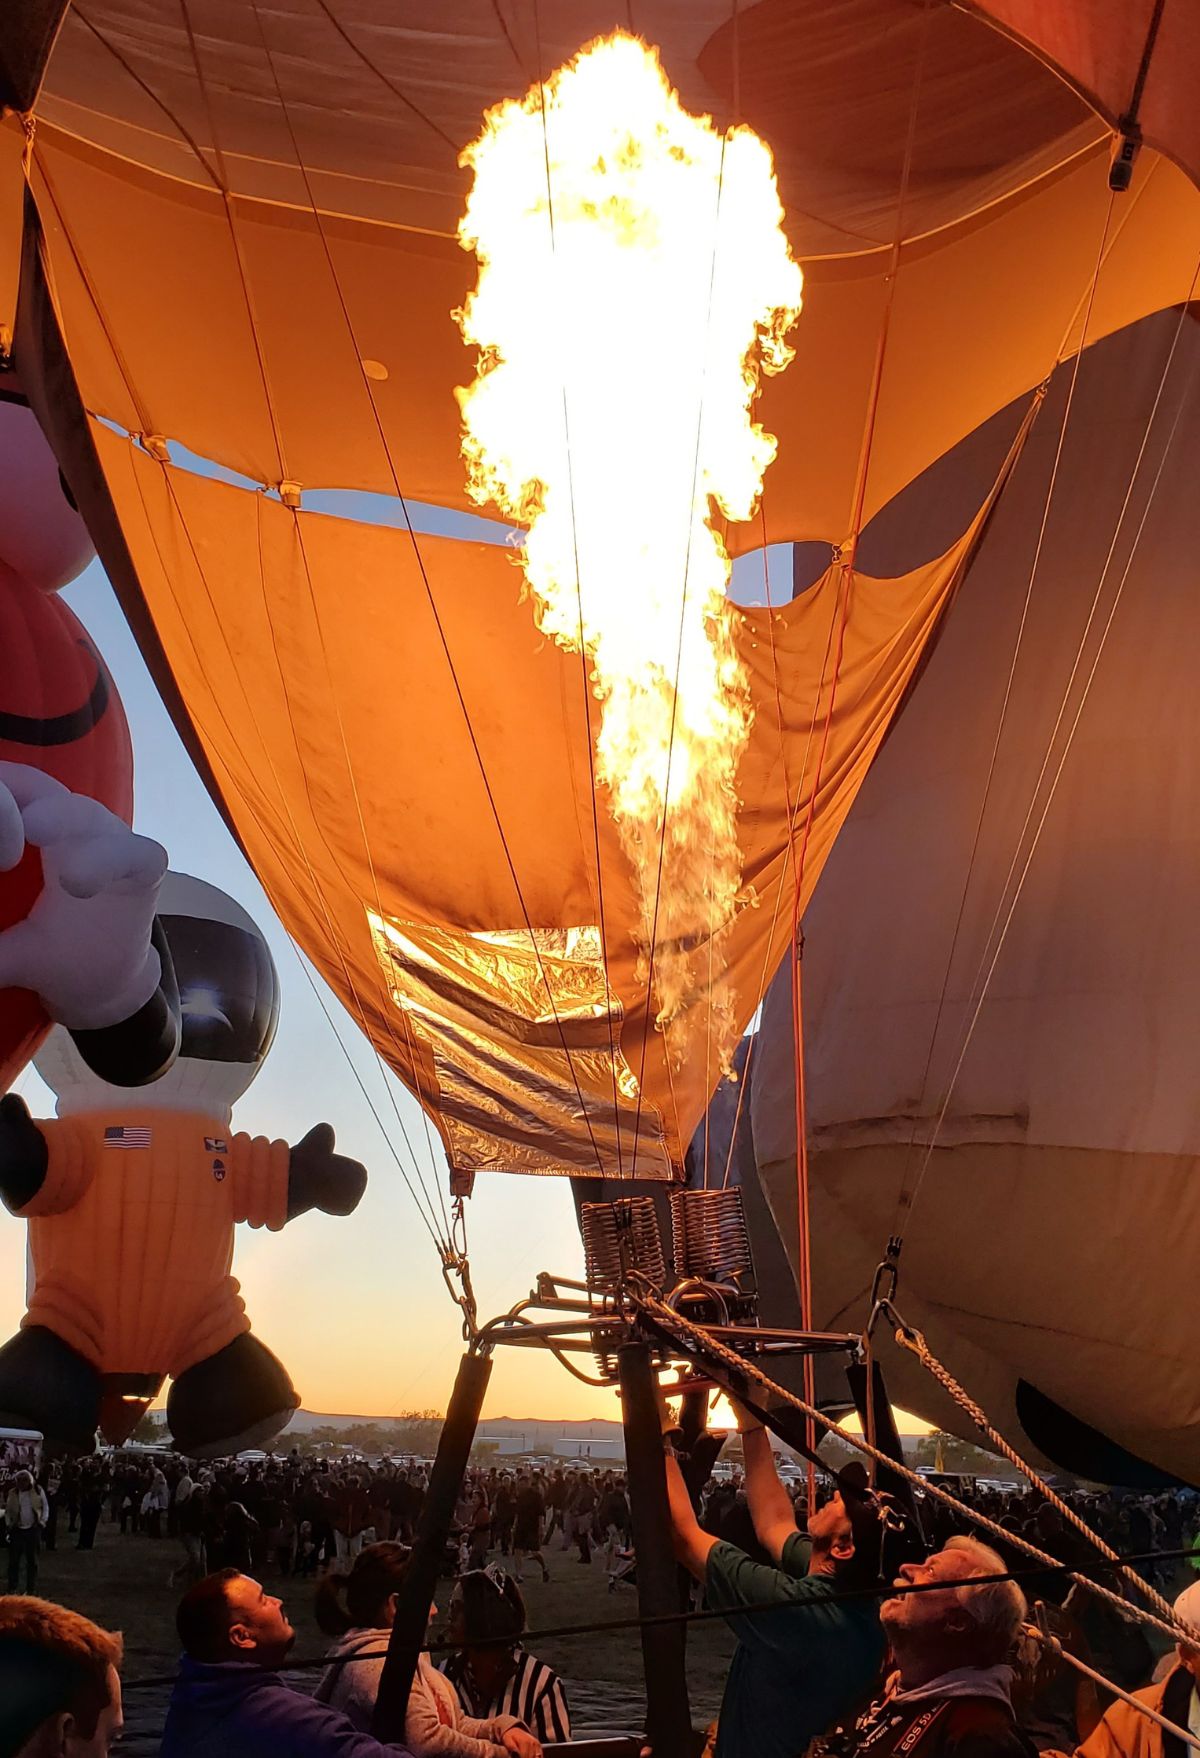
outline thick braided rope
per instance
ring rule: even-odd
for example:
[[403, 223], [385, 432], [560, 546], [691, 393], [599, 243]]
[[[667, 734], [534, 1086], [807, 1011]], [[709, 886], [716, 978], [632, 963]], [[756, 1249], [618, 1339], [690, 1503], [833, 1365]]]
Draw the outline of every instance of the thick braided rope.
[[[742, 1356], [678, 1313], [640, 1282], [633, 1294], [636, 1304], [663, 1326], [698, 1342], [702, 1351], [721, 1360], [738, 1374], [747, 1377], [889, 1471], [894, 1472], [1004, 1543], [1055, 1569], [1062, 1569], [1061, 1560], [1038, 1548], [1020, 1534], [1014, 1533], [886, 1454], [770, 1378], [755, 1362]], [[1169, 1611], [1170, 1623], [1080, 1573], [1071, 1570], [1069, 1579], [1112, 1604], [1125, 1616], [1133, 1616], [1164, 1633], [1176, 1644], [1181, 1638], [1193, 1645], [1200, 1645], [1200, 1637]]]
[[1067, 1522], [1081, 1533], [1109, 1560], [1117, 1564], [1122, 1574], [1153, 1607], [1173, 1622], [1177, 1621], [1170, 1603], [1132, 1567], [1120, 1562], [1117, 1552], [1102, 1539], [1017, 1452], [991, 1423], [982, 1409], [932, 1352], [923, 1333], [913, 1327], [897, 1324], [896, 1343], [916, 1355], [926, 1369], [968, 1416], [993, 1448], [1008, 1460]]

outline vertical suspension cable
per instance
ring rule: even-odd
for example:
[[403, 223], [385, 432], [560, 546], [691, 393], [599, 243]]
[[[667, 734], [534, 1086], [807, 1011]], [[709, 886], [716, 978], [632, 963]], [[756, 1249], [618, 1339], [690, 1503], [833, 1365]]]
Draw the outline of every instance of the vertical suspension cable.
[[[1115, 196], [1110, 192], [1095, 261], [1086, 296], [1079, 346], [1074, 356], [1068, 390], [1019, 619], [1015, 642], [1006, 680], [967, 863], [967, 867], [944, 971], [923, 1071], [917, 1107], [906, 1146], [904, 1168], [888, 1237], [902, 1242], [910, 1203], [908, 1179], [920, 1115], [924, 1104], [958, 944], [965, 917], [967, 900], [988, 807], [1031, 607], [1079, 375], [1099, 281], [1108, 246]], [[1057, 354], [1060, 361], [1074, 321], [1074, 315]]]
[[[1180, 309], [1179, 317], [1080, 640], [1044, 758], [971, 991], [971, 1014], [938, 1115], [923, 1155], [904, 1220], [911, 1217], [945, 1121], [957, 1082], [964, 1064], [1064, 769], [1149, 515], [1186, 402], [1183, 396], [1166, 440], [1134, 538], [1104, 624], [1049, 789], [993, 951], [992, 940], [1004, 908], [1003, 894], [1010, 883], [1050, 760], [1050, 753], [1062, 724], [1141, 467], [1190, 302], [1200, 277], [1198, 260], [1188, 299]], [[1188, 381], [1197, 374], [1194, 363]]]
[[[648, 962], [644, 1027], [638, 1077], [638, 1097], [635, 1118], [631, 1176], [636, 1176], [637, 1147], [644, 1096], [645, 1067], [653, 1018], [654, 973], [669, 810], [669, 795], [678, 707], [678, 686], [681, 673], [691, 554], [693, 521], [689, 507], [681, 589], [680, 615], [665, 777], [663, 791], [663, 805]], [[724, 180], [725, 153], [728, 133], [727, 129], [722, 137], [714, 215], [714, 235], [704, 336], [706, 347], [710, 331], [720, 229], [720, 214]], [[692, 472], [692, 493], [693, 503], [698, 479], [704, 404], [704, 363], [698, 401], [696, 435]], [[664, 1061], [666, 1055], [664, 1030]]]
[[[277, 413], [244, 251], [233, 211], [232, 200], [209, 91], [189, 13], [189, 0], [179, 0], [197, 79], [201, 91], [221, 181], [224, 208], [263, 391], [274, 437], [282, 483], [290, 478], [279, 418]], [[384, 916], [376, 873], [342, 716], [333, 684], [298, 507], [292, 507], [293, 522], [325, 665], [330, 696], [338, 726], [349, 783], [380, 918]], [[394, 1093], [384, 1073], [381, 1051], [367, 1027], [364, 1010], [359, 1020], [379, 1062], [381, 1078], [398, 1121], [399, 1113]], [[395, 1046], [392, 1014], [380, 972], [379, 979], [381, 1005], [378, 1012]], [[426, 1140], [437, 1192], [448, 1234], [449, 1223], [426, 1124]], [[410, 1059], [419, 1084], [420, 1055], [412, 1041], [412, 1030], [406, 1016], [402, 1018], [410, 1039]], [[261, 43], [273, 76], [275, 71], [263, 34], [256, 0], [251, 1]], [[276, 95], [295, 146], [295, 139], [280, 86], [275, 78]]]
[[[159, 460], [168, 494], [180, 529], [183, 533], [198, 577], [209, 601], [215, 624], [222, 632], [230, 656], [231, 666], [238, 678], [245, 702], [265, 757], [275, 779], [280, 798], [290, 822], [296, 845], [308, 869], [322, 910], [325, 915], [331, 944], [340, 958], [347, 985], [359, 1016], [359, 1024], [364, 1036], [371, 1042], [364, 1009], [348, 967], [332, 922], [327, 901], [282, 788], [276, 768], [249, 695], [233, 661], [233, 655], [209, 585], [206, 572], [201, 561], [175, 489], [169, 466]], [[40, 172], [64, 238], [103, 333], [108, 342], [126, 390], [144, 425], [144, 431], [149, 431], [150, 421], [131, 376], [117, 347], [98, 295], [80, 255], [62, 209], [55, 195], [52, 181], [47, 174], [45, 167], [41, 165]], [[142, 493], [140, 479], [135, 468], [133, 478], [165, 581], [174, 595], [169, 568], [159, 546], [152, 519]], [[231, 746], [236, 747], [238, 741], [221, 706], [221, 696], [211, 679], [193, 643], [193, 653], [199, 670], [204, 678], [214, 702], [225, 723]], [[397, 1110], [396, 1115], [413, 1167], [413, 1171], [432, 1214], [432, 1208], [405, 1125]], [[389, 1135], [380, 1125], [383, 1136], [419, 1212], [423, 1212]], [[381, 1073], [395, 1109], [395, 1097], [387, 1087], [380, 1062]], [[187, 628], [187, 620], [180, 611], [182, 625]], [[285, 687], [284, 692], [290, 714], [290, 704]], [[294, 938], [285, 927], [294, 946]], [[361, 1087], [361, 1078], [354, 1072]], [[345, 1046], [339, 1043], [345, 1053]]]
[[439, 639], [517, 899], [591, 1145], [601, 1174], [604, 1166], [555, 997], [528, 909], [472, 722], [404, 494], [371, 383], [364, 367], [352, 320], [304, 159], [301, 153], [288, 106], [282, 92], [273, 56], [263, 30], [257, 0], [251, 0], [261, 43], [303, 181], [332, 282], [360, 373]]
[[[930, 25], [931, 0], [924, 0], [906, 137], [902, 161], [895, 228], [854, 491], [848, 543], [838, 562], [842, 578], [834, 671], [800, 852], [793, 906], [793, 1007], [795, 1118], [797, 1149], [798, 1256], [802, 1327], [812, 1329], [811, 1229], [807, 1115], [802, 1032], [802, 983], [801, 890], [840, 676], [857, 550], [861, 528], [904, 232], [905, 213], [913, 160]], [[804, 1384], [807, 1403], [815, 1404], [815, 1366], [811, 1355], [804, 1356]], [[814, 1450], [815, 1434], [810, 1417], [805, 1433], [810, 1453]], [[815, 1469], [810, 1462], [810, 1503], [815, 1497]]]
[[[609, 1045], [612, 1100], [618, 1178], [624, 1177], [617, 1063], [617, 1040], [613, 1017], [614, 992], [611, 986], [594, 748], [591, 732], [591, 694], [588, 681], [588, 659], [584, 636], [584, 621], [573, 458], [571, 449], [568, 387], [564, 366], [561, 385], [564, 441], [576, 586], [583, 726], [588, 765], [589, 792], [596, 874], [597, 904]], [[557, 236], [553, 195], [539, 4], [534, 0], [534, 23], [546, 193], [552, 257], [557, 255]]]

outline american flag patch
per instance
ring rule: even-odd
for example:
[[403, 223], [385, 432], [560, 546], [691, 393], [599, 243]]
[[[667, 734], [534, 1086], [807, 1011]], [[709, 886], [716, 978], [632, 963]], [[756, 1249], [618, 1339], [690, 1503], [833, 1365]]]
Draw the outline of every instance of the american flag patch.
[[102, 1145], [104, 1148], [125, 1149], [149, 1149], [151, 1145], [152, 1133], [148, 1126], [113, 1126], [105, 1128]]
[[205, 1137], [204, 1145], [207, 1152], [219, 1154], [227, 1154], [229, 1150], [225, 1138]]

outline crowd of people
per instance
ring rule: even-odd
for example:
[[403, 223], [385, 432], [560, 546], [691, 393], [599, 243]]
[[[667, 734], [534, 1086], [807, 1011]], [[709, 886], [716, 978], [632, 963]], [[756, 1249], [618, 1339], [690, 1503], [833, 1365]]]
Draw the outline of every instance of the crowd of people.
[[[411, 1563], [410, 1546], [429, 1480], [421, 1462], [302, 1459], [203, 1464], [128, 1456], [12, 1474], [5, 1498], [11, 1596], [0, 1599], [0, 1758], [104, 1758], [121, 1724], [121, 1638], [35, 1596], [37, 1530], [85, 1533], [85, 1506], [105, 1508], [121, 1532], [177, 1541], [179, 1668], [162, 1741], [161, 1758], [373, 1758], [404, 1749], [422, 1758], [541, 1758], [542, 1746], [571, 1736], [564, 1681], [525, 1647], [521, 1577], [562, 1560], [589, 1566], [600, 1548], [612, 1580], [635, 1561], [626, 1483], [620, 1471], [471, 1469], [463, 1483], [444, 1563], [451, 1652], [420, 1655], [408, 1698], [403, 1747], [382, 1745], [371, 1732], [390, 1631]], [[1138, 1618], [1060, 1572], [1031, 1569], [1017, 1547], [981, 1542], [967, 1522], [932, 1500], [923, 1506], [924, 1548], [881, 1578], [884, 1543], [877, 1502], [829, 1484], [812, 1509], [780, 1479], [767, 1431], [740, 1412], [745, 1473], [710, 1479], [698, 1494], [667, 1440], [665, 1476], [676, 1556], [695, 1582], [694, 1602], [722, 1614], [737, 1639], [711, 1747], [717, 1758], [1029, 1758], [1040, 1752], [1087, 1758], [1184, 1758], [1186, 1742], [1069, 1666], [1071, 1655], [1190, 1735], [1200, 1730], [1200, 1650], [1181, 1639], [1171, 1655], [1157, 1657]], [[1197, 1503], [1191, 1495], [1072, 1494], [1069, 1499], [1113, 1549], [1136, 1558], [1143, 1578], [1173, 1592], [1183, 1624], [1200, 1628], [1200, 1584], [1189, 1573]], [[1006, 1533], [1030, 1540], [1068, 1564], [1091, 1563], [1095, 1552], [1039, 1494], [983, 1486], [964, 1493]], [[263, 1574], [289, 1577], [286, 1594], [309, 1592], [330, 1647], [315, 1691], [300, 1690], [283, 1668], [296, 1636], [281, 1597], [262, 1584]]]
[[[28, 1476], [37, 1512], [23, 1504], [22, 1529], [31, 1528], [30, 1537], [9, 1545], [8, 1586], [35, 1590], [39, 1549], [54, 1550], [64, 1535], [81, 1549], [91, 1549], [104, 1510], [123, 1534], [177, 1539], [183, 1549], [176, 1580], [196, 1579], [215, 1568], [262, 1569], [269, 1561], [283, 1574], [313, 1577], [332, 1564], [348, 1565], [366, 1544], [391, 1538], [410, 1543], [425, 1495], [429, 1468], [420, 1462], [302, 1457], [296, 1450], [284, 1457], [202, 1464], [167, 1454], [151, 1458], [120, 1450], [106, 1458], [50, 1463]], [[587, 1565], [598, 1545], [611, 1573], [630, 1549], [630, 1515], [623, 1474], [589, 1469], [510, 1470], [495, 1465], [470, 1469], [462, 1484], [453, 1535], [460, 1567], [482, 1568], [493, 1554], [513, 1558], [516, 1581], [529, 1566], [549, 1580], [547, 1552], [553, 1539]], [[0, 1496], [12, 1490], [21, 1474], [0, 1472]]]

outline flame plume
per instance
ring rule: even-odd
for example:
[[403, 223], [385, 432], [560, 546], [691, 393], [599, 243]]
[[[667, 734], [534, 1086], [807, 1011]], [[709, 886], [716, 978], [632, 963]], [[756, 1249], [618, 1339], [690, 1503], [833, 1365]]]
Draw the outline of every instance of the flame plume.
[[465, 341], [481, 351], [474, 384], [459, 392], [470, 494], [525, 527], [522, 562], [542, 630], [567, 649], [585, 645], [601, 713], [595, 768], [638, 882], [642, 971], [653, 953], [654, 1003], [663, 1028], [709, 994], [716, 1057], [725, 1065], [733, 1044], [732, 1008], [720, 985], [720, 941], [741, 889], [736, 778], [751, 719], [747, 679], [735, 649], [726, 597], [731, 563], [714, 518], [749, 519], [777, 444], [751, 417], [761, 371], [780, 371], [793, 356], [786, 337], [800, 309], [802, 276], [788, 246], [770, 151], [748, 127], [720, 134], [710, 119], [685, 112], [651, 48], [623, 31], [590, 44], [541, 86], [488, 112], [482, 134], [461, 156], [475, 177], [458, 238], [479, 260], [478, 284], [457, 316]]

